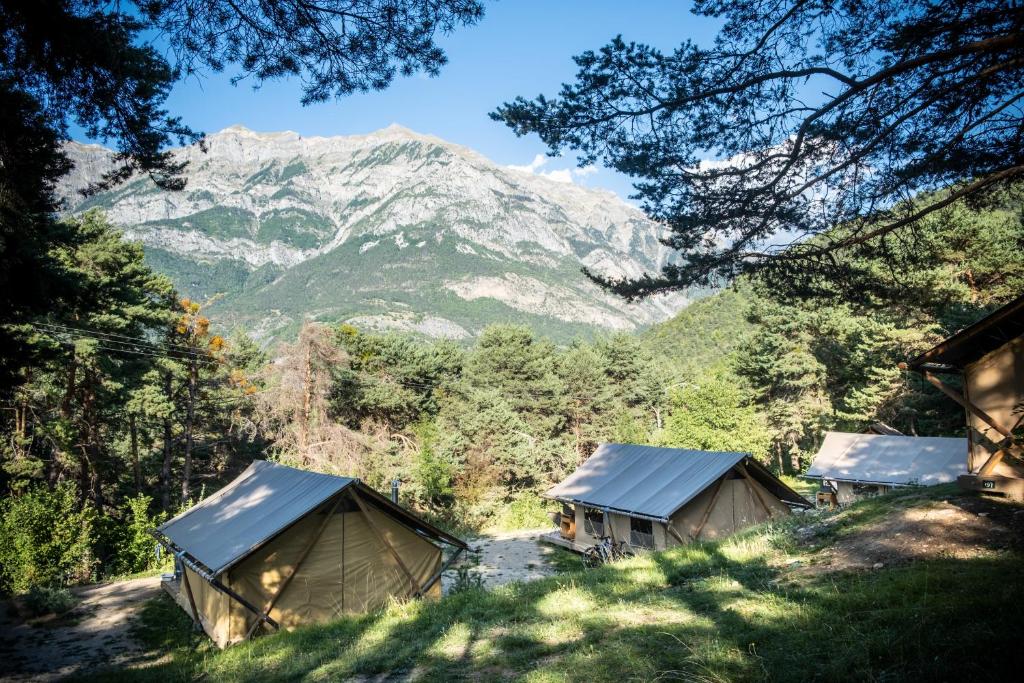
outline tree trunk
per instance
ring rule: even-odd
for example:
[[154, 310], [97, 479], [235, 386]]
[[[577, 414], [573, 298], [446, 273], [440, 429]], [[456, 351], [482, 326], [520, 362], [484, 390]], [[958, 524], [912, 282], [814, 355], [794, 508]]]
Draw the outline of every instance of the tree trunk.
[[[170, 497], [171, 474], [172, 458], [172, 436], [171, 421], [169, 417], [164, 419], [163, 424], [163, 460], [160, 478], [161, 499], [162, 509], [169, 512], [171, 506]], [[168, 373], [165, 377], [165, 392], [167, 397], [171, 398], [172, 394], [171, 375]]]
[[87, 489], [96, 510], [101, 513], [104, 505], [100, 468], [101, 450], [101, 437], [99, 431], [95, 391], [96, 379], [91, 372], [87, 372], [85, 379], [85, 390], [83, 395], [82, 412], [82, 420], [84, 424], [86, 436], [81, 465], [82, 476], [81, 481], [82, 486]]
[[192, 458], [194, 431], [195, 408], [198, 380], [198, 366], [194, 354], [190, 361], [188, 387], [188, 401], [186, 409], [185, 440], [184, 461], [181, 488], [182, 501], [186, 503], [190, 498], [190, 482], [192, 474]]
[[76, 390], [77, 360], [76, 354], [72, 352], [68, 368], [65, 392], [61, 404], [61, 416], [65, 419], [70, 419], [72, 415], [73, 396]]
[[311, 358], [311, 343], [307, 343], [305, 363], [304, 389], [303, 404], [302, 421], [300, 433], [300, 447], [302, 452], [302, 456], [305, 457], [305, 451], [308, 444], [308, 432], [310, 420], [311, 406], [312, 377]]
[[138, 449], [138, 437], [136, 421], [136, 416], [133, 414], [129, 414], [130, 445], [135, 486], [136, 496], [142, 493], [142, 480]]

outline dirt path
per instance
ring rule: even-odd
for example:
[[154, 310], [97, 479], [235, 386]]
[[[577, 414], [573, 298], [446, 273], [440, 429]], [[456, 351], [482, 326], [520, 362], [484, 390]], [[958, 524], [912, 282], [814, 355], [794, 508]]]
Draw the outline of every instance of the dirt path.
[[[555, 571], [546, 557], [556, 551], [553, 547], [537, 542], [539, 537], [551, 529], [536, 529], [484, 535], [469, 542], [471, 549], [469, 564], [474, 565], [472, 569], [481, 576], [485, 587], [494, 587], [515, 581], [530, 581], [552, 575]], [[445, 593], [455, 579], [456, 572], [450, 571], [445, 574]]]
[[9, 613], [9, 605], [3, 605], [0, 615], [0, 681], [50, 681], [101, 665], [122, 664], [138, 660], [143, 653], [140, 647], [130, 636], [129, 629], [133, 616], [146, 600], [156, 596], [159, 591], [159, 576], [73, 589], [82, 602], [70, 612], [58, 618], [33, 624], [22, 623]]

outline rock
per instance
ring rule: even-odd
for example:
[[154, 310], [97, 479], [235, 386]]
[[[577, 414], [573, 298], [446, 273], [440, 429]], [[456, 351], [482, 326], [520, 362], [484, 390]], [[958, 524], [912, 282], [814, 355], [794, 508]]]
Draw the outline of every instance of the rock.
[[880, 569], [884, 567], [884, 563], [880, 562], [877, 562], [872, 565], [872, 568], [876, 570]]

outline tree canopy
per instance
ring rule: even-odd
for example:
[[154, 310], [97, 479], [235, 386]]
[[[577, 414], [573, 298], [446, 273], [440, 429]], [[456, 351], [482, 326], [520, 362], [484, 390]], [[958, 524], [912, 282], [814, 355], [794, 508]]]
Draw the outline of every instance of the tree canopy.
[[[833, 0], [735, 1], [701, 0], [694, 5], [696, 14], [720, 18], [724, 23], [711, 48], [686, 42], [670, 53], [617, 37], [598, 51], [588, 51], [574, 58], [579, 67], [575, 82], [564, 85], [558, 97], [516, 98], [491, 114], [520, 134], [537, 133], [555, 155], [566, 148], [578, 151], [581, 165], [599, 161], [636, 179], [637, 195], [647, 212], [669, 228], [666, 244], [681, 253], [678, 261], [636, 280], [610, 281], [592, 276], [621, 295], [638, 297], [753, 272], [788, 286], [823, 274], [832, 282], [850, 282], [851, 255], [883, 256], [913, 239], [919, 220], [963, 198], [980, 204], [1024, 173], [1024, 120], [1020, 106], [1024, 93], [1024, 6], [1000, 0], [838, 2]], [[910, 201], [929, 190], [927, 201]]]

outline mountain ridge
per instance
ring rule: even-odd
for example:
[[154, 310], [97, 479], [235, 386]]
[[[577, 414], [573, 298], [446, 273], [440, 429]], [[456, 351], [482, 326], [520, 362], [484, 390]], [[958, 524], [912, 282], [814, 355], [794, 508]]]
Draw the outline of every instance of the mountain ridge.
[[172, 151], [178, 160], [187, 161], [188, 186], [180, 192], [162, 192], [146, 177], [135, 177], [110, 190], [83, 199], [78, 191], [112, 167], [111, 152], [100, 146], [71, 142], [66, 148], [76, 167], [58, 190], [70, 214], [101, 207], [129, 239], [141, 241], [154, 268], [169, 275], [182, 292], [201, 297], [222, 293], [212, 311], [231, 325], [242, 324], [270, 338], [293, 330], [304, 318], [355, 321], [374, 329], [400, 329], [436, 336], [471, 337], [489, 322], [520, 318], [557, 338], [590, 336], [603, 330], [631, 330], [668, 318], [689, 301], [681, 292], [632, 305], [603, 292], [581, 273], [582, 266], [611, 277], [634, 277], [659, 270], [671, 254], [657, 239], [663, 228], [609, 191], [592, 189], [497, 165], [472, 149], [395, 125], [358, 136], [306, 137], [290, 131], [260, 133], [236, 124], [206, 138], [206, 153], [194, 145]]

